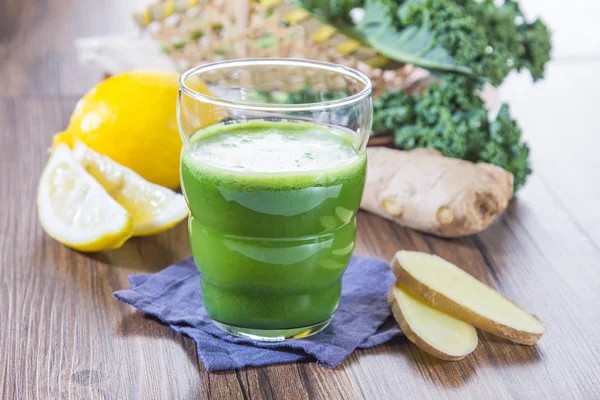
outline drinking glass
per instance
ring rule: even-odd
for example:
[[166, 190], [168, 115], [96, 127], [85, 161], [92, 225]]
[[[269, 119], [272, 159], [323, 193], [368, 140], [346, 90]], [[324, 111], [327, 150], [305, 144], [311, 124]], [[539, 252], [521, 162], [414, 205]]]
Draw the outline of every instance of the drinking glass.
[[343, 275], [354, 248], [356, 232], [356, 215], [363, 192], [366, 170], [366, 146], [372, 123], [371, 83], [363, 73], [343, 66], [310, 60], [269, 58], [232, 60], [202, 65], [185, 72], [180, 79], [178, 106], [178, 122], [183, 144], [181, 167], [182, 189], [190, 210], [189, 237], [192, 253], [199, 270], [203, 301], [208, 314], [216, 326], [233, 335], [264, 341], [278, 341], [302, 338], [319, 332], [329, 324], [339, 304]]

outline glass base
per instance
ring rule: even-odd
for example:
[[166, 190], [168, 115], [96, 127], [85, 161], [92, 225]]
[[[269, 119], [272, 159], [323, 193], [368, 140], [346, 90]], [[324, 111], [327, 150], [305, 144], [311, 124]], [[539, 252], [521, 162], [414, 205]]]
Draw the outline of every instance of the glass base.
[[254, 329], [239, 327], [212, 320], [214, 325], [223, 331], [234, 336], [265, 342], [280, 342], [304, 338], [308, 337], [320, 332], [328, 326], [332, 319], [331, 317], [328, 320], [314, 325], [303, 327], [288, 329], [271, 330], [267, 329]]

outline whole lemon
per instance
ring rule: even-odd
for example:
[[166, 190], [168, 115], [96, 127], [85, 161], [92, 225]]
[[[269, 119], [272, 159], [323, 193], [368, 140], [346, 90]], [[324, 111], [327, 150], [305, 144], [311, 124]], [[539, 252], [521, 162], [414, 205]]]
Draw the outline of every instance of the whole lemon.
[[[152, 183], [171, 188], [177, 188], [179, 184], [179, 162], [182, 143], [178, 131], [176, 116], [176, 107], [179, 76], [175, 73], [151, 70], [135, 70], [107, 78], [89, 91], [79, 100], [71, 117], [67, 130], [55, 136], [53, 144], [64, 143], [72, 146], [75, 140], [79, 140], [94, 150], [133, 170]], [[195, 109], [202, 114], [203, 125], [210, 125], [216, 122], [216, 117], [212, 117], [210, 105], [200, 104]], [[207, 94], [208, 90], [205, 84], [197, 81], [194, 88], [198, 92]]]

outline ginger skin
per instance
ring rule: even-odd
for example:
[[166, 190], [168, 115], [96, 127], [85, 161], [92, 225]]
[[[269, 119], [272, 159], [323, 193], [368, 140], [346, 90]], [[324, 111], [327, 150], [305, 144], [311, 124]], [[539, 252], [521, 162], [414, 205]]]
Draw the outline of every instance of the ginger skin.
[[513, 194], [513, 178], [512, 174], [494, 165], [481, 163], [477, 164], [467, 161], [446, 157], [436, 150], [422, 148], [409, 151], [404, 151], [381, 147], [368, 148], [368, 175], [361, 208], [410, 228], [444, 237], [460, 237], [477, 233], [488, 227], [496, 217], [504, 211]]

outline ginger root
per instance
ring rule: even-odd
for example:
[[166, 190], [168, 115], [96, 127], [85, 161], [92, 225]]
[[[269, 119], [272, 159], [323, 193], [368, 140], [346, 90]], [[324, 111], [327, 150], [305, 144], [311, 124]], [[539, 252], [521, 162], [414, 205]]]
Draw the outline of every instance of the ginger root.
[[360, 207], [410, 228], [444, 237], [457, 237], [469, 235], [483, 231], [505, 209], [513, 194], [513, 178], [512, 174], [494, 165], [482, 163], [477, 164], [467, 161], [446, 157], [436, 150], [430, 149], [417, 149], [410, 151], [404, 151], [381, 147], [368, 148], [368, 170], [364, 196]]

